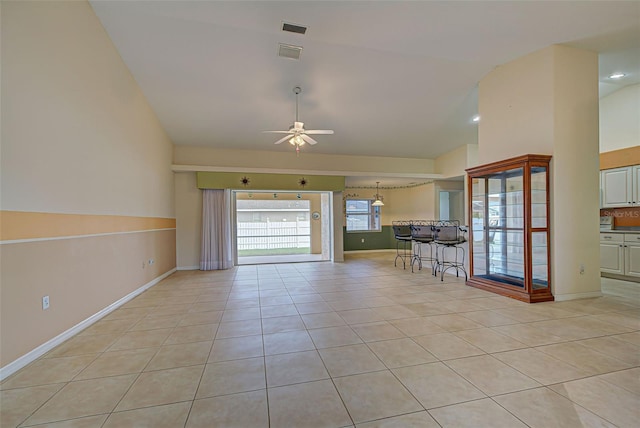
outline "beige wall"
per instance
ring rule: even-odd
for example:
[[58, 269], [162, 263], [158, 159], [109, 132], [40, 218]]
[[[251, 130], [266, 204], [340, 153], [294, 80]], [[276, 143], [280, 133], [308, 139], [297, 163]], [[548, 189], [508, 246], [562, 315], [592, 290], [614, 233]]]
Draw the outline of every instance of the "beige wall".
[[479, 149], [479, 145], [477, 144], [471, 144], [467, 145], [467, 168], [470, 168], [478, 165], [479, 164], [478, 155]]
[[3, 2], [2, 25], [2, 186], [1, 203], [4, 210], [173, 217], [172, 175], [168, 167], [172, 160], [172, 145], [146, 100], [88, 3], [84, 2]]
[[[443, 180], [454, 178], [463, 177], [462, 187], [456, 187], [456, 189], [463, 189], [463, 194], [461, 224], [468, 224], [468, 202], [467, 204], [468, 195], [466, 187], [466, 169], [478, 165], [478, 152], [479, 148], [478, 144], [467, 144], [442, 155], [435, 159], [435, 169], [436, 173], [441, 174]], [[439, 213], [439, 200], [436, 190], [435, 203], [435, 213]]]
[[[4, 366], [79, 323], [147, 283], [175, 267], [175, 230], [170, 229], [162, 231], [155, 231], [19, 243], [1, 246], [2, 268], [2, 297], [0, 317], [2, 340], [0, 359]], [[41, 296], [50, 295], [50, 308], [44, 312], [41, 307]], [[154, 264], [148, 265], [148, 259], [154, 259]]]
[[[435, 159], [435, 167], [436, 173], [441, 174], [443, 180], [451, 178], [456, 178], [463, 177], [462, 187], [463, 193], [462, 198], [462, 212], [460, 220], [462, 224], [468, 224], [468, 193], [466, 187], [466, 174], [465, 170], [478, 165], [478, 156], [479, 148], [478, 144], [468, 144], [457, 149], [455, 149]], [[435, 213], [439, 213], [439, 199], [436, 190], [435, 201]]]
[[[401, 220], [439, 220], [439, 204], [438, 199], [440, 190], [458, 190], [462, 191], [464, 188], [464, 181], [436, 181], [417, 186], [403, 188], [381, 189], [379, 194], [383, 195], [385, 204], [381, 211], [381, 220], [383, 225], [391, 225], [392, 221]], [[371, 197], [367, 192], [371, 189], [348, 188], [344, 192], [354, 194], [358, 194], [364, 197]]]
[[600, 99], [600, 152], [605, 152], [617, 150], [640, 145], [640, 84], [635, 84], [623, 88], [607, 96]]
[[240, 171], [244, 168], [263, 168], [272, 169], [284, 173], [288, 170], [339, 171], [385, 173], [410, 173], [429, 174], [434, 173], [434, 161], [430, 159], [394, 158], [359, 156], [332, 155], [303, 152], [297, 157], [294, 152], [249, 151], [190, 146], [176, 145], [174, 149], [174, 165], [193, 165], [207, 167], [225, 167]]
[[[479, 109], [482, 120], [479, 125], [479, 163], [483, 164], [528, 153], [549, 154], [553, 156], [551, 168], [552, 290], [557, 299], [562, 299], [592, 295], [600, 291], [599, 265], [598, 200], [598, 62], [596, 53], [563, 46], [552, 46], [497, 68], [482, 80], [479, 87]], [[584, 275], [579, 274], [581, 264], [586, 268]]]
[[[599, 222], [599, 141], [598, 120], [599, 115], [598, 78], [598, 58], [596, 53], [557, 45], [554, 49], [555, 72], [554, 127], [554, 147], [552, 165], [552, 266], [555, 291], [560, 297], [581, 295], [600, 291]], [[585, 266], [584, 274], [580, 274], [580, 266]]]
[[174, 173], [175, 192], [176, 230], [177, 256], [177, 267], [184, 270], [199, 269], [201, 245], [202, 209], [202, 191], [197, 188], [195, 172]]
[[[386, 189], [379, 191], [384, 197], [385, 206], [381, 209], [381, 219], [383, 225], [391, 225], [394, 220], [426, 220], [435, 219], [435, 187], [433, 183], [429, 183], [413, 187], [393, 189]], [[363, 189], [357, 189], [361, 194]]]
[[465, 169], [469, 168], [468, 161], [468, 145], [465, 145], [444, 154], [435, 159], [435, 172], [442, 175], [442, 179], [463, 176], [465, 175]]
[[528, 153], [549, 154], [553, 153], [553, 107], [554, 99], [553, 46], [536, 52], [496, 68], [479, 82], [479, 112], [481, 119], [478, 126], [478, 164], [480, 165]]
[[[175, 267], [175, 238], [173, 180], [171, 171], [172, 145], [133, 78], [87, 2], [2, 2], [1, 27], [2, 49], [1, 104], [1, 191], [0, 208], [18, 224], [33, 212], [42, 213], [39, 236], [21, 235], [2, 242], [1, 291], [1, 346], [0, 363], [3, 367]], [[52, 229], [61, 214], [74, 214], [72, 223], [65, 221], [64, 237]], [[98, 225], [103, 236], [87, 233], [86, 224]], [[51, 308], [41, 310], [41, 297], [50, 295]], [[143, 225], [159, 222], [168, 222], [157, 230]], [[153, 266], [147, 265], [149, 258], [156, 260]]]

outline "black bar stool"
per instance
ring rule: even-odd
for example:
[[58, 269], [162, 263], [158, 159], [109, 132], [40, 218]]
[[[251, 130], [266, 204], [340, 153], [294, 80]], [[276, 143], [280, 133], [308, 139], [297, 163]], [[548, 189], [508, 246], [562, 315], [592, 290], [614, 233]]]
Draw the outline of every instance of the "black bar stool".
[[[433, 221], [419, 220], [421, 221], [414, 221], [411, 225], [411, 235], [414, 245], [414, 250], [411, 264], [412, 272], [414, 272], [414, 263], [418, 262], [419, 270], [422, 270], [422, 262], [427, 261], [431, 263], [432, 274], [435, 274], [435, 264], [438, 258], [434, 256], [434, 230]], [[423, 245], [428, 245], [428, 252], [423, 250]]]
[[[461, 245], [467, 241], [465, 236], [466, 230], [460, 227], [458, 221], [446, 220], [448, 221], [438, 221], [435, 225], [435, 237], [434, 241], [437, 246], [436, 251], [436, 263], [435, 274], [439, 271], [443, 282], [444, 274], [448, 269], [453, 268], [456, 270], [456, 275], [458, 278], [460, 269], [463, 272], [467, 281], [467, 273], [464, 265], [465, 257], [465, 250]], [[446, 249], [453, 249], [454, 253], [454, 257], [448, 260], [446, 257]], [[461, 252], [461, 258], [458, 256]]]
[[396, 265], [398, 257], [403, 261], [403, 269], [406, 269], [406, 258], [411, 255], [411, 244], [412, 240], [411, 231], [411, 221], [392, 221], [392, 225], [396, 242], [396, 256], [394, 260], [394, 268]]

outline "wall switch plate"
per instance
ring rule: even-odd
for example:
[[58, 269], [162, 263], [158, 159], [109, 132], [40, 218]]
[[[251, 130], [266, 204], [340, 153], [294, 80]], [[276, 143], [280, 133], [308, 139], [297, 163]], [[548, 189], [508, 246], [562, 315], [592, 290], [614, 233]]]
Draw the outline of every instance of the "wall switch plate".
[[49, 296], [46, 296], [42, 297], [42, 309], [45, 310], [49, 308], [50, 304], [49, 300]]

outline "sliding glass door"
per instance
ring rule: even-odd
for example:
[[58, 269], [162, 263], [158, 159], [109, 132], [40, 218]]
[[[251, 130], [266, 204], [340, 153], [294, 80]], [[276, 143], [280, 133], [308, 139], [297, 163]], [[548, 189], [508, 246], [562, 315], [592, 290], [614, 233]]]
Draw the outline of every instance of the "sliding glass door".
[[330, 213], [329, 206], [330, 194], [319, 192], [245, 192], [235, 191], [235, 225], [236, 247], [238, 264], [250, 264], [330, 260]]

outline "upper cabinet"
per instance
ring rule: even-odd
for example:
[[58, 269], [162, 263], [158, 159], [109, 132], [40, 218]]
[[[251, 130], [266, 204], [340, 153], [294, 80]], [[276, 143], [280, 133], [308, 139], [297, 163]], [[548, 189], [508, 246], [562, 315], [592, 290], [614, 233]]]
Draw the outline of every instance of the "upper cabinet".
[[601, 170], [602, 201], [602, 207], [607, 208], [637, 206], [640, 205], [640, 165], [611, 169]]

